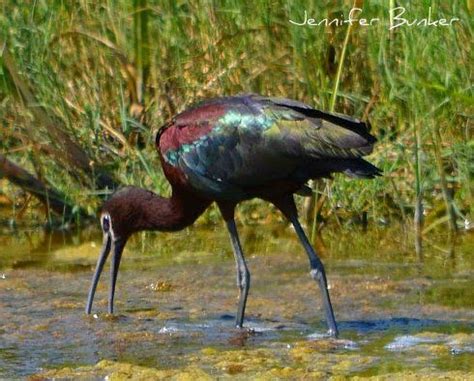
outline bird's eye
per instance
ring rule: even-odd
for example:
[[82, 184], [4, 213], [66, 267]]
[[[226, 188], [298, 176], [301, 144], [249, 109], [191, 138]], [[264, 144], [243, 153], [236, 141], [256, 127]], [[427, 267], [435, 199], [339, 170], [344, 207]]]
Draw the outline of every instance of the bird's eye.
[[104, 215], [102, 218], [102, 229], [105, 233], [109, 232], [110, 228], [110, 217], [108, 215]]

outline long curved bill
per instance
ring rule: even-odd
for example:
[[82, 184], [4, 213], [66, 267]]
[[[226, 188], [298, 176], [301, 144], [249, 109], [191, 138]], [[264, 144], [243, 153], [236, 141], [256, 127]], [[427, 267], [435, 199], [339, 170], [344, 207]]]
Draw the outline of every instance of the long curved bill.
[[104, 265], [109, 254], [111, 248], [112, 240], [110, 234], [104, 234], [102, 247], [99, 256], [95, 271], [92, 280], [91, 286], [89, 292], [85, 311], [87, 315], [90, 314], [95, 293], [100, 276], [103, 270]]
[[85, 310], [86, 314], [90, 314], [98, 282], [104, 266], [110, 252], [113, 251], [110, 274], [110, 286], [108, 304], [108, 311], [111, 315], [113, 312], [113, 308], [115, 289], [118, 272], [122, 255], [126, 240], [122, 240], [120, 239], [113, 241], [110, 234], [105, 233], [103, 243], [94, 274], [93, 276]]
[[108, 306], [108, 311], [111, 315], [113, 312], [113, 308], [115, 289], [118, 272], [122, 255], [123, 250], [125, 245], [125, 241], [121, 240], [116, 240], [113, 244], [113, 255], [111, 260], [110, 275], [110, 284]]

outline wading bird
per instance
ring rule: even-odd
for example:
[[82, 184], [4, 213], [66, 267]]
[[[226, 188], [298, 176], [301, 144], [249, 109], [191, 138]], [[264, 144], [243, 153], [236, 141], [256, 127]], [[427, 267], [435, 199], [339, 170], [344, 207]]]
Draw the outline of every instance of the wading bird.
[[322, 112], [298, 101], [248, 94], [208, 100], [179, 114], [159, 130], [156, 137], [156, 146], [165, 175], [172, 187], [172, 197], [165, 198], [147, 190], [135, 187], [126, 187], [116, 192], [103, 206], [100, 219], [103, 233], [103, 245], [93, 277], [85, 313], [90, 314], [96, 287], [108, 254], [112, 251], [111, 275], [108, 306], [108, 312], [113, 313], [114, 291], [123, 249], [131, 234], [142, 230], [178, 231], [192, 224], [213, 202], [217, 203], [228, 229], [236, 262], [239, 297], [236, 325], [242, 327], [250, 280], [250, 274], [245, 261], [234, 218], [234, 209], [239, 202], [257, 197], [274, 204], [290, 221], [309, 258], [311, 276], [320, 288], [330, 335], [337, 336], [338, 331], [328, 291], [325, 270], [299, 223], [293, 195], [310, 191], [306, 184], [309, 179], [328, 177], [334, 172], [343, 172], [353, 177], [370, 178], [380, 174], [379, 169], [361, 158], [370, 153], [376, 140], [363, 122], [343, 116]]

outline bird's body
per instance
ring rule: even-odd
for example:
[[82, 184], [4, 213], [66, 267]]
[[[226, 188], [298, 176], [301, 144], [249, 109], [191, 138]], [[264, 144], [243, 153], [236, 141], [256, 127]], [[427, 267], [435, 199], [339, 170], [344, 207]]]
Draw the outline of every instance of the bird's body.
[[329, 177], [331, 172], [344, 171], [354, 175], [371, 177], [377, 173], [377, 169], [359, 157], [371, 152], [375, 140], [368, 132], [364, 123], [344, 117], [319, 112], [302, 103], [285, 99], [267, 98], [251, 94], [207, 101], [178, 115], [157, 133], [156, 143], [165, 173], [172, 185], [186, 187], [212, 200], [240, 201], [256, 197], [265, 198], [295, 193], [311, 178]]
[[[242, 325], [250, 277], [243, 256], [234, 221], [234, 207], [241, 201], [257, 197], [274, 203], [292, 223], [309, 256], [313, 276], [322, 290], [328, 323], [333, 334], [337, 332], [328, 293], [324, 269], [319, 259], [309, 243], [298, 221], [293, 195], [302, 190], [309, 179], [328, 177], [334, 172], [343, 172], [354, 177], [372, 178], [381, 172], [361, 157], [371, 152], [375, 139], [362, 122], [343, 116], [325, 113], [297, 101], [249, 94], [208, 100], [178, 115], [158, 131], [156, 145], [164, 172], [172, 187], [172, 196], [168, 200], [141, 188], [128, 187], [118, 192], [104, 204], [102, 214], [102, 227], [111, 242], [104, 238], [104, 253], [109, 251], [113, 242], [118, 242], [119, 253], [112, 267], [117, 271], [122, 249], [129, 235], [139, 230], [159, 230], [168, 231], [179, 230], [193, 223], [213, 201], [217, 203], [228, 226], [237, 263], [240, 297], [237, 325]], [[98, 264], [87, 308], [89, 313], [97, 281], [107, 254], [103, 254]], [[116, 276], [115, 272], [109, 308], [112, 311], [113, 291]]]

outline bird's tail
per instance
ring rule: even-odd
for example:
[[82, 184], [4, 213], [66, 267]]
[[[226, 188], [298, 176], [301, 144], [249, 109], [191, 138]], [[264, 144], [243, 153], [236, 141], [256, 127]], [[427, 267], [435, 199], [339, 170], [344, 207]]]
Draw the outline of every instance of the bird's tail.
[[351, 177], [358, 178], [373, 178], [382, 175], [382, 171], [378, 168], [372, 164], [360, 158], [358, 159], [353, 159], [345, 161], [341, 169], [344, 169], [340, 171]]
[[382, 171], [375, 166], [361, 158], [342, 159], [340, 158], [332, 158], [328, 159], [321, 159], [311, 163], [311, 178], [327, 177], [331, 177], [331, 173], [340, 172], [354, 178], [373, 178], [382, 175]]

